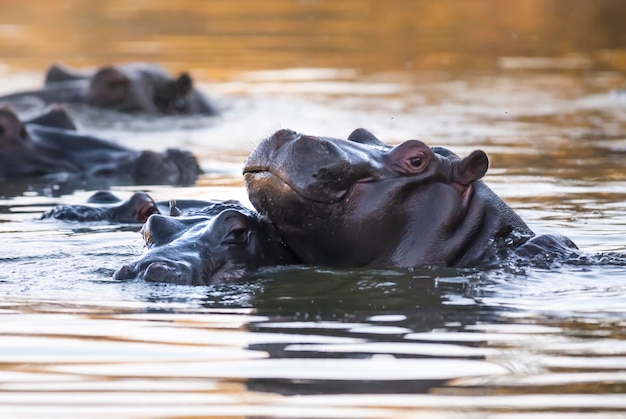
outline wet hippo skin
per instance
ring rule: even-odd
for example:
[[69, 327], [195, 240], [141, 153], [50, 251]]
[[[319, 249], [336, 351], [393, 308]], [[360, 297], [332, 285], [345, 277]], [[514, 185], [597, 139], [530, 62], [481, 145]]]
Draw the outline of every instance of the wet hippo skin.
[[234, 201], [227, 201], [222, 203], [215, 203], [203, 209], [179, 217], [160, 215], [151, 215], [141, 231], [147, 248], [146, 252], [137, 260], [122, 267], [114, 273], [114, 278], [119, 280], [142, 279], [146, 281], [186, 285], [205, 285], [236, 281], [244, 279], [261, 267], [294, 264], [296, 260], [293, 254], [285, 246], [269, 221]]
[[201, 209], [205, 213], [211, 208], [223, 208], [230, 203], [235, 203], [240, 206], [237, 201], [225, 201], [185, 199], [181, 200], [156, 201], [146, 192], [136, 192], [127, 199], [123, 200], [109, 191], [98, 191], [88, 198], [85, 204], [58, 205], [43, 214], [40, 219], [53, 219], [71, 222], [99, 222], [141, 224], [145, 223], [151, 214], [167, 214], [175, 216], [195, 214]]
[[92, 71], [80, 71], [59, 65], [52, 65], [46, 73], [44, 86], [40, 89], [12, 94], [0, 97], [0, 102], [12, 101], [32, 97], [49, 104], [54, 103], [79, 103], [129, 113], [144, 113], [156, 115], [216, 115], [218, 111], [214, 104], [203, 94], [194, 88], [192, 79], [185, 71], [174, 78], [158, 65], [147, 63], [131, 63], [118, 65], [104, 66]]
[[276, 226], [285, 242], [302, 262], [340, 267], [380, 266], [409, 267], [428, 265], [444, 265], [456, 267], [475, 267], [516, 256], [530, 259], [547, 256], [566, 256], [576, 252], [576, 246], [568, 239], [558, 236], [536, 236], [523, 220], [480, 180], [485, 175], [489, 164], [487, 155], [478, 149], [463, 159], [444, 148], [428, 146], [418, 140], [409, 140], [395, 147], [387, 146], [365, 129], [357, 129], [345, 140], [304, 135], [290, 130], [280, 130], [261, 142], [245, 163], [244, 176], [250, 200], [256, 209], [269, 217]]
[[65, 221], [80, 222], [90, 222], [105, 221], [113, 223], [145, 223], [149, 216], [156, 213], [160, 213], [160, 210], [152, 198], [146, 192], [136, 192], [128, 200], [122, 200], [110, 192], [102, 191], [94, 194], [88, 199], [86, 204], [63, 205], [59, 205], [44, 213], [40, 219], [56, 219]]
[[44, 114], [24, 124], [10, 108], [0, 108], [0, 180], [22, 177], [31, 177], [61, 173], [106, 177], [119, 180], [124, 183], [189, 185], [194, 183], [201, 171], [195, 157], [189, 152], [176, 149], [169, 149], [162, 153], [160, 152], [132, 150], [112, 142], [77, 132], [72, 120], [62, 108], [57, 106], [51, 108]]

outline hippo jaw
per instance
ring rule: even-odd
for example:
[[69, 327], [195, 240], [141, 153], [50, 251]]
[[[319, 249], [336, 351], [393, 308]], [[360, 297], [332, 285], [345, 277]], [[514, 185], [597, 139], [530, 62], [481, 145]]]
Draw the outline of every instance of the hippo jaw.
[[125, 265], [114, 273], [114, 278], [119, 280], [140, 279], [147, 282], [164, 283], [179, 285], [209, 285], [235, 281], [243, 278], [250, 270], [243, 264], [238, 265], [222, 258], [183, 252], [179, 253], [176, 258], [164, 256], [156, 252], [148, 251], [147, 255], [138, 262]]

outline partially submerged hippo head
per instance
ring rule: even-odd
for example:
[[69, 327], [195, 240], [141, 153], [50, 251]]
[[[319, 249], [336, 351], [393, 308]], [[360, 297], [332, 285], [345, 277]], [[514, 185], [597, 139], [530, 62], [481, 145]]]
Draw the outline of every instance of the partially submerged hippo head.
[[121, 267], [114, 275], [114, 279], [143, 279], [147, 281], [187, 285], [207, 285], [239, 280], [251, 274], [260, 267], [291, 264], [296, 262], [294, 256], [284, 245], [271, 224], [256, 213], [231, 200], [221, 204], [215, 204], [188, 216], [178, 217], [159, 215], [152, 215], [141, 230], [148, 250], [136, 261]]
[[0, 97], [0, 101], [18, 101], [34, 98], [46, 104], [59, 103], [77, 103], [129, 113], [143, 113], [155, 115], [215, 115], [219, 113], [216, 107], [208, 97], [195, 88], [191, 76], [185, 71], [174, 77], [157, 64], [139, 62], [100, 67], [96, 70], [86, 71], [78, 70], [56, 64], [52, 65], [47, 71], [43, 88], [30, 91], [18, 92]]
[[65, 173], [107, 178], [111, 183], [168, 184], [186, 185], [194, 183], [202, 171], [195, 157], [190, 152], [177, 149], [168, 149], [164, 152], [144, 151], [133, 150], [112, 142], [77, 132], [70, 117], [61, 106], [53, 106], [46, 113], [23, 123], [9, 107], [0, 107], [0, 178], [10, 178], [36, 176]]
[[136, 192], [128, 199], [122, 200], [110, 192], [106, 191], [100, 191], [91, 196], [85, 205], [59, 205], [48, 211], [41, 216], [41, 219], [56, 219], [65, 221], [80, 222], [86, 222], [103, 221], [115, 223], [142, 224], [145, 223], [150, 215], [160, 213], [158, 206], [150, 196], [144, 192]]
[[39, 219], [54, 219], [71, 222], [97, 222], [102, 221], [113, 223], [144, 224], [152, 214], [168, 214], [172, 216], [179, 216], [198, 215], [213, 216], [227, 208], [233, 207], [241, 210], [241, 204], [237, 201], [226, 201], [187, 199], [163, 201], [155, 201], [148, 193], [141, 191], [133, 193], [128, 199], [123, 200], [110, 191], [98, 191], [89, 197], [85, 204], [78, 204], [58, 205], [43, 214]]
[[247, 160], [244, 170], [245, 180], [250, 199], [256, 209], [269, 217], [276, 226], [286, 243], [303, 262], [341, 267], [356, 266], [385, 266], [404, 267], [437, 264], [456, 266], [473, 266], [491, 260], [508, 248], [513, 248], [534, 235], [522, 220], [480, 180], [488, 169], [488, 156], [479, 149], [462, 159], [446, 149], [429, 147], [420, 141], [410, 140], [394, 147], [384, 144], [365, 129], [357, 129], [345, 140], [304, 135], [288, 130], [280, 130], [262, 142]]
[[88, 103], [98, 107], [107, 108], [129, 113], [140, 112], [154, 113], [164, 115], [189, 114], [199, 113], [214, 114], [215, 110], [211, 108], [207, 101], [194, 89], [192, 79], [185, 71], [176, 77], [172, 77], [157, 66], [142, 64], [134, 64], [135, 65], [101, 67], [90, 79], [87, 95]]
[[[3, 105], [0, 109], [0, 179], [21, 176], [33, 176], [61, 172], [74, 173], [80, 170], [78, 166], [71, 161], [56, 158], [57, 154], [48, 147], [41, 149], [41, 145], [33, 139], [31, 134], [24, 123], [20, 120], [13, 110]], [[49, 124], [33, 123], [37, 125], [46, 126]], [[45, 115], [42, 119], [46, 119]]]

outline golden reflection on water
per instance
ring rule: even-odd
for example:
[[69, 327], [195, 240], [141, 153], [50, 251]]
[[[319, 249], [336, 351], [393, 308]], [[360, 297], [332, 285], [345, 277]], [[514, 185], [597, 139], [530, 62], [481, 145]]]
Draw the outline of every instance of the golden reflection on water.
[[[542, 67], [542, 57], [560, 58], [562, 68], [597, 68], [626, 70], [626, 35], [622, 28], [626, 3], [609, 0], [472, 0], [412, 1], [344, 0], [340, 1], [320, 0], [219, 0], [213, 1], [191, 0], [168, 1], [86, 0], [30, 0], [20, 4], [10, 0], [0, 0], [0, 53], [5, 64], [15, 68], [38, 68], [57, 61], [80, 65], [104, 64], [113, 61], [158, 61], [180, 68], [194, 69], [218, 78], [224, 71], [300, 67], [352, 68], [373, 72], [407, 70], [490, 68], [517, 66]], [[511, 61], [505, 57], [536, 57], [535, 61]]]

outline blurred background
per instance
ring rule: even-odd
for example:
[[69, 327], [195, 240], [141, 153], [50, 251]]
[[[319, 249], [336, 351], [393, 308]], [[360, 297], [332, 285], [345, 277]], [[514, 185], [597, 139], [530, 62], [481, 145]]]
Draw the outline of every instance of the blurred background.
[[411, 0], [343, 0], [339, 1], [327, 0], [98, 0], [29, 0], [20, 2], [0, 0], [0, 63], [12, 70], [40, 69], [55, 61], [78, 66], [88, 66], [124, 61], [157, 61], [172, 69], [189, 69], [198, 77], [225, 78], [233, 71], [306, 67], [347, 68], [369, 73], [376, 72], [439, 70], [455, 71], [471, 69], [551, 68], [577, 70], [611, 70], [626, 71], [626, 32], [623, 25], [626, 14], [626, 2], [619, 0]]

